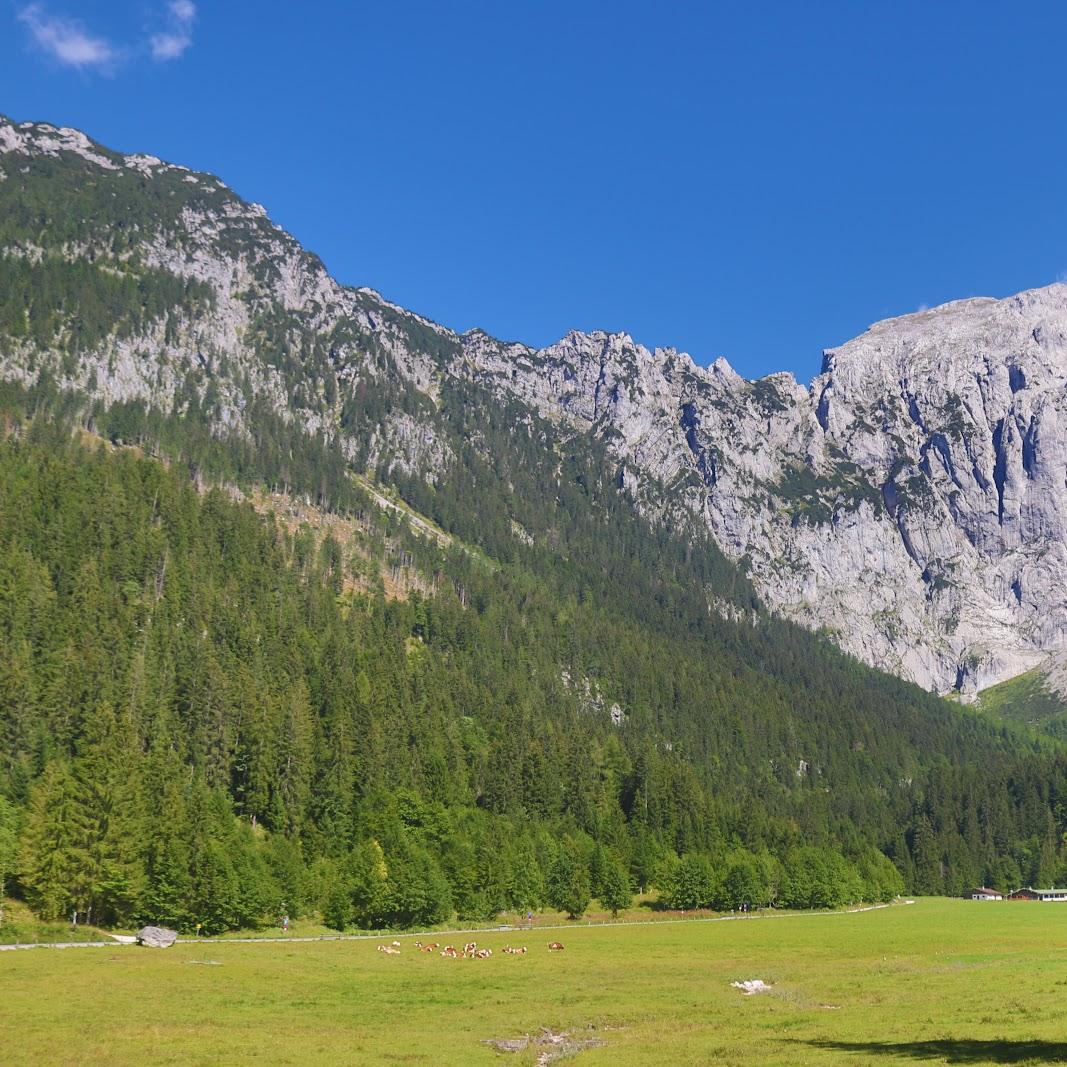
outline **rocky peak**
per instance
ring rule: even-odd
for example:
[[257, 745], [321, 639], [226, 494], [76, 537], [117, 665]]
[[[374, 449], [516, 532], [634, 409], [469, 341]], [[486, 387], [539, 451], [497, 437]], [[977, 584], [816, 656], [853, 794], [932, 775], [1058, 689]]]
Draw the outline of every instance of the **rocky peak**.
[[19, 152], [25, 155], [59, 156], [63, 151], [80, 156], [95, 165], [110, 170], [116, 170], [124, 163], [125, 157], [97, 145], [80, 131], [66, 127], [58, 128], [50, 124], [27, 122], [17, 124], [0, 114], [0, 152]]
[[[456, 447], [435, 415], [443, 381], [471, 378], [574, 433], [597, 435], [619, 462], [626, 492], [642, 512], [662, 522], [705, 523], [725, 552], [742, 563], [771, 608], [825, 632], [862, 659], [936, 689], [972, 690], [1023, 670], [1067, 645], [1067, 288], [1057, 284], [1003, 300], [969, 299], [875, 324], [858, 338], [825, 353], [823, 371], [805, 388], [786, 372], [747, 382], [722, 357], [705, 369], [675, 349], [649, 350], [624, 333], [573, 332], [543, 349], [495, 339], [477, 329], [460, 336], [365, 289], [342, 286], [259, 206], [242, 200], [217, 179], [148, 156], [114, 153], [75, 130], [0, 118], [0, 197], [13, 206], [0, 218], [17, 219], [20, 187], [55, 197], [53, 227], [9, 225], [2, 255], [34, 263], [43, 257], [94, 264], [93, 271], [180, 279], [190, 292], [169, 308], [86, 347], [61, 331], [46, 344], [0, 335], [0, 374], [30, 384], [45, 369], [59, 385], [106, 403], [135, 401], [179, 414], [195, 401], [227, 432], [253, 435], [249, 412], [264, 409], [330, 441], [347, 458], [415, 472], [430, 481], [447, 473]], [[383, 396], [371, 427], [352, 428], [368, 382]]]
[[1067, 496], [1064, 492], [1067, 446], [1060, 424], [1067, 384], [1067, 286], [1057, 285], [1004, 300], [970, 299], [876, 324], [862, 336], [825, 354], [823, 371], [807, 389], [785, 372], [748, 383], [722, 359], [705, 369], [669, 349], [650, 353], [623, 334], [573, 334], [540, 351], [479, 344], [470, 353], [484, 375], [541, 411], [603, 437], [626, 465], [628, 487], [642, 508], [668, 513], [676, 507], [707, 522], [728, 554], [744, 559], [768, 603], [798, 620], [828, 629], [845, 649], [936, 690], [972, 690], [1029, 667], [1067, 634], [1067, 597], [1054, 591], [1067, 577]]

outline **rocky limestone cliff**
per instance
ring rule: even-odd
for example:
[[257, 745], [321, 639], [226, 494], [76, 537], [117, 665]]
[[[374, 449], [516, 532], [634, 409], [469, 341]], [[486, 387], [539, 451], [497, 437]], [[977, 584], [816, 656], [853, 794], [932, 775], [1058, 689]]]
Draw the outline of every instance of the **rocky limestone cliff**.
[[[445, 477], [457, 446], [434, 413], [442, 380], [470, 379], [556, 422], [563, 436], [579, 432], [600, 437], [619, 464], [618, 484], [643, 512], [666, 521], [697, 518], [751, 576], [769, 606], [829, 635], [858, 657], [942, 692], [956, 687], [966, 694], [1027, 669], [1067, 645], [1067, 426], [1060, 421], [1067, 394], [1067, 287], [1058, 285], [1003, 300], [972, 299], [877, 324], [856, 340], [826, 353], [823, 372], [806, 388], [784, 373], [746, 382], [723, 359], [704, 369], [676, 350], [648, 351], [623, 334], [573, 333], [544, 350], [502, 343], [477, 330], [460, 337], [365, 290], [341, 286], [257, 205], [244, 203], [216, 179], [145, 156], [119, 156], [74, 130], [0, 119], [0, 195], [23, 187], [51, 195], [52, 213], [43, 221], [15, 197], [22, 215], [6, 225], [0, 255], [30, 261], [85, 260], [134, 275], [149, 268], [195, 282], [211, 295], [86, 348], [61, 335], [46, 343], [19, 335], [0, 336], [0, 375], [29, 383], [46, 369], [61, 386], [107, 401], [136, 400], [180, 415], [191, 394], [211, 406], [220, 432], [252, 433], [253, 411], [266, 409], [327, 438], [349, 458], [371, 466], [382, 458], [431, 480]], [[387, 396], [358, 448], [347, 412], [370, 382]], [[69, 225], [61, 205], [92, 190], [90, 217]], [[141, 208], [130, 215], [108, 207], [119, 202]]]
[[[312, 433], [325, 432], [347, 455], [351, 442], [337, 430], [338, 395], [361, 380], [380, 381], [397, 376], [423, 392], [433, 392], [435, 339], [446, 347], [454, 337], [438, 325], [389, 303], [372, 290], [344, 287], [331, 278], [320, 261], [270, 220], [261, 205], [244, 202], [215, 177], [143, 155], [121, 155], [94, 143], [79, 131], [38, 123], [16, 124], [0, 116], [0, 182], [50, 192], [35, 211], [46, 217], [39, 236], [26, 227], [0, 249], [0, 255], [40, 261], [55, 257], [101, 263], [138, 274], [148, 267], [203, 284], [212, 298], [192, 308], [177, 308], [132, 335], [110, 337], [95, 351], [79, 350], [77, 360], [60, 358], [64, 335], [49, 350], [25, 340], [3, 338], [3, 375], [30, 384], [46, 366], [61, 388], [82, 391], [106, 402], [141, 401], [166, 411], [182, 408], [183, 388], [193, 377], [201, 400], [209, 390], [220, 428], [247, 432], [253, 400]], [[377, 429], [369, 460], [386, 451], [410, 469], [440, 470], [448, 459], [448, 446], [401, 409], [389, 411]], [[74, 223], [60, 216], [66, 191], [59, 178], [76, 187], [92, 186], [91, 217]], [[78, 235], [57, 245], [55, 231]], [[129, 202], [143, 209], [128, 216], [123, 207]], [[125, 232], [121, 245], [111, 238], [117, 227]]]
[[[768, 604], [794, 618], [827, 631], [849, 652], [934, 689], [970, 692], [1027, 669], [1064, 644], [1067, 621], [1067, 446], [1060, 418], [1067, 399], [1067, 286], [1056, 285], [1003, 300], [967, 300], [877, 324], [856, 340], [826, 353], [823, 371], [806, 390], [785, 373], [747, 383], [720, 360], [705, 370], [675, 351], [649, 352], [624, 335], [574, 334], [541, 352], [499, 345], [479, 333], [465, 337], [465, 351], [480, 373], [540, 409], [573, 421], [606, 439], [624, 466], [623, 481], [644, 508], [681, 507], [704, 518], [726, 552], [744, 563]], [[648, 477], [666, 489], [668, 500], [641, 487]]]

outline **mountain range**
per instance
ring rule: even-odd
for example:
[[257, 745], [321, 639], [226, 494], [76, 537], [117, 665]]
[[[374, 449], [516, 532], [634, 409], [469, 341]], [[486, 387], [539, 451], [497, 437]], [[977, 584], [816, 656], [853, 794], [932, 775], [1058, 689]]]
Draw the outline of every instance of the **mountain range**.
[[[391, 303], [371, 289], [344, 287], [256, 204], [246, 203], [215, 178], [146, 156], [113, 153], [76, 130], [0, 119], [0, 241], [9, 273], [17, 261], [43, 272], [58, 261], [90, 273], [100, 291], [99, 322], [90, 302], [77, 322], [60, 322], [62, 304], [41, 311], [34, 329], [9, 314], [0, 351], [0, 377], [29, 385], [46, 372], [57, 385], [112, 409], [123, 404], [182, 414], [195, 404], [214, 432], [254, 440], [257, 420], [266, 414], [313, 436], [355, 468], [416, 478], [431, 487], [449, 477], [459, 451], [479, 442], [457, 440], [440, 413], [443, 382], [476, 387], [489, 402], [553, 424], [561, 440], [581, 434], [598, 442], [616, 466], [618, 491], [640, 514], [676, 529], [708, 532], [774, 611], [827, 635], [857, 658], [938, 692], [974, 692], [1033, 668], [1063, 646], [1067, 619], [1067, 424], [1060, 426], [1067, 378], [1067, 286], [1057, 284], [1002, 300], [969, 299], [882, 322], [824, 356], [822, 372], [806, 387], [786, 372], [747, 382], [721, 358], [706, 369], [675, 349], [646, 350], [624, 333], [573, 333], [542, 350], [497, 340], [476, 329], [460, 335]], [[105, 310], [120, 282], [151, 292], [139, 314], [108, 321]]]
[[[1064, 709], [1042, 673], [1061, 644], [1064, 466], [1059, 458], [1065, 288], [1059, 285], [1005, 301], [971, 300], [885, 323], [831, 352], [810, 388], [783, 374], [746, 382], [721, 359], [706, 369], [675, 350], [648, 351], [623, 334], [573, 333], [544, 350], [444, 328], [365, 289], [339, 285], [316, 257], [216, 178], [147, 156], [116, 153], [71, 128], [0, 120], [0, 878], [45, 918], [88, 913], [108, 923], [148, 921], [219, 930], [258, 923], [282, 905], [345, 925], [408, 925], [551, 904], [569, 912], [651, 886], [680, 908], [748, 902], [810, 905], [1066, 877]], [[927, 692], [982, 689], [979, 711]]]

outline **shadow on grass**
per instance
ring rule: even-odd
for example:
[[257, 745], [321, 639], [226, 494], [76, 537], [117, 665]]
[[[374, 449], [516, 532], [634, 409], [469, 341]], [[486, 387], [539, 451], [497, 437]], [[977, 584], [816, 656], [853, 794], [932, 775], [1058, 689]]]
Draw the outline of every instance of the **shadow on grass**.
[[937, 1040], [900, 1042], [852, 1042], [821, 1040], [802, 1042], [828, 1052], [844, 1052], [874, 1056], [881, 1055], [914, 1060], [942, 1060], [951, 1064], [978, 1064], [1067, 1063], [1067, 1042], [1032, 1040], [941, 1039]]
[[665, 912], [669, 910], [666, 904], [658, 899], [644, 899], [639, 902], [637, 906], [639, 909], [651, 911], [659, 913]]
[[[652, 912], [660, 916], [665, 916], [675, 918], [705, 918], [718, 917], [724, 914], [710, 909], [701, 909], [683, 910], [670, 907], [658, 899], [645, 899], [638, 902], [635, 906], [636, 910]], [[757, 914], [754, 910], [752, 914]]]

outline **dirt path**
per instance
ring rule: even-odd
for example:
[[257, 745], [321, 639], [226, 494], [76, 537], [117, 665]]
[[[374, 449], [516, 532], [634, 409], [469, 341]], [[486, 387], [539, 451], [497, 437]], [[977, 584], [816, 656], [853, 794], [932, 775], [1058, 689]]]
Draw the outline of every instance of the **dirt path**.
[[112, 948], [123, 947], [124, 942], [97, 942], [47, 942], [0, 944], [0, 951], [11, 951], [41, 948], [63, 949], [74, 948]]
[[[519, 933], [530, 935], [540, 932], [555, 931], [571, 931], [629, 926], [645, 926], [784, 919], [806, 916], [822, 916], [827, 917], [861, 913], [914, 904], [914, 900], [909, 899], [888, 904], [869, 905], [836, 911], [788, 911], [735, 914], [695, 918], [620, 920], [584, 924], [520, 925], [407, 932], [403, 933], [389, 932], [302, 936], [202, 938], [179, 938], [177, 943], [221, 945], [231, 943], [298, 943], [426, 938], [444, 938], [470, 934]], [[76, 942], [0, 944], [0, 951], [9, 951], [42, 948], [54, 949], [124, 947], [131, 943], [122, 941]]]
[[414, 528], [426, 537], [435, 541], [442, 547], [449, 547], [452, 543], [452, 537], [442, 530], [432, 525], [425, 519], [407, 507], [399, 504], [392, 500], [377, 489], [365, 478], [356, 476], [355, 480], [360, 487], [367, 492], [379, 507], [396, 513], [406, 518]]

